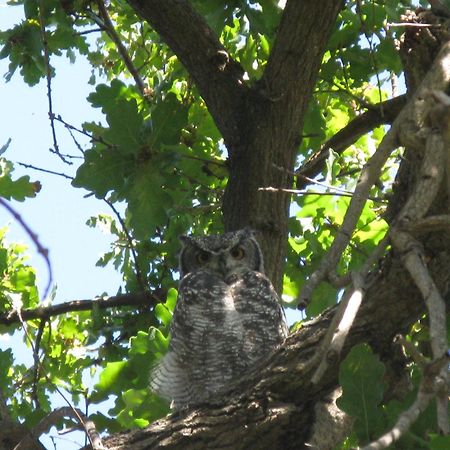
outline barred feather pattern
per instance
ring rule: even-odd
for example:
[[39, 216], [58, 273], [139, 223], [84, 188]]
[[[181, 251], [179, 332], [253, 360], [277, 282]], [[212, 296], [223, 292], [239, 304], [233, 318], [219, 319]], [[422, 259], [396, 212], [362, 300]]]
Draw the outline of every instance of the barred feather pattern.
[[[226, 245], [214, 236], [215, 245], [211, 245], [211, 255], [204, 259], [208, 262], [192, 267], [185, 261], [180, 262], [189, 270], [180, 281], [178, 297], [171, 325], [171, 338], [168, 352], [152, 372], [150, 384], [153, 391], [172, 402], [172, 408], [179, 409], [213, 402], [244, 374], [283, 342], [288, 332], [283, 310], [278, 297], [270, 281], [262, 272], [262, 258], [259, 247], [251, 232], [246, 231], [236, 239], [225, 239], [231, 245]], [[197, 251], [206, 252], [207, 245], [203, 242]], [[199, 246], [194, 240], [184, 245]], [[236, 252], [237, 246], [242, 247], [242, 252]], [[248, 243], [249, 238], [255, 242]], [[258, 251], [258, 255], [251, 254]]]

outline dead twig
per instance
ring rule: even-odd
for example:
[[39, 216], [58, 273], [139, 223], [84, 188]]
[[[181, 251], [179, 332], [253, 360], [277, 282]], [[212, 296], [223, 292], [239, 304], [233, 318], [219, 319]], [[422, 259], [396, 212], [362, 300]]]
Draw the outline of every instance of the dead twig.
[[45, 4], [44, 0], [40, 0], [39, 5], [39, 20], [41, 37], [43, 48], [46, 71], [47, 94], [48, 100], [48, 114], [52, 133], [53, 145], [53, 149], [50, 149], [51, 152], [56, 154], [64, 163], [71, 165], [72, 164], [60, 151], [57, 139], [55, 125], [55, 115], [53, 111], [52, 88], [51, 84], [52, 74], [52, 69], [50, 65], [50, 54], [47, 41], [44, 17], [44, 12]]
[[[80, 425], [88, 437], [92, 450], [105, 450], [100, 435], [97, 431], [94, 422], [91, 420], [82, 412], [78, 408], [68, 407], [61, 407], [49, 413], [49, 414], [42, 419], [32, 432], [33, 436], [37, 437], [49, 431], [51, 427], [57, 424], [57, 422], [63, 418], [68, 417], [75, 419]], [[14, 450], [28, 450], [28, 438], [21, 441], [15, 446]]]
[[96, 3], [98, 7], [101, 20], [104, 22], [97, 23], [108, 35], [116, 45], [119, 53], [121, 56], [124, 63], [134, 80], [138, 89], [142, 96], [146, 96], [146, 86], [131, 59], [126, 48], [123, 44], [119, 36], [116, 31], [103, 0], [97, 0]]
[[377, 150], [365, 165], [362, 171], [354, 193], [352, 197], [342, 225], [327, 254], [317, 269], [310, 277], [299, 296], [299, 307], [304, 307], [304, 305], [309, 303], [313, 291], [322, 280], [326, 278], [328, 273], [336, 267], [341, 256], [349, 241], [366, 202], [369, 196], [370, 189], [375, 183], [379, 176], [380, 172], [391, 152], [397, 146], [397, 142], [395, 130], [393, 126], [384, 137]]

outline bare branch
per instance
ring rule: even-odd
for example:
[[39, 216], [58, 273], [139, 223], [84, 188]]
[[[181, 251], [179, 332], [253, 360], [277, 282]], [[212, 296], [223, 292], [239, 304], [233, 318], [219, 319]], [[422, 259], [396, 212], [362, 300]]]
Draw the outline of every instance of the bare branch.
[[348, 191], [344, 191], [340, 189], [331, 187], [332, 191], [322, 191], [324, 192], [293, 189], [282, 188], [270, 187], [261, 187], [257, 189], [260, 191], [271, 192], [277, 193], [275, 192], [281, 192], [290, 193], [296, 195], [319, 195], [317, 196], [325, 195], [329, 195], [345, 197], [352, 197], [353, 193]]
[[52, 73], [52, 69], [50, 65], [50, 55], [47, 42], [45, 24], [44, 17], [44, 13], [45, 5], [44, 0], [39, 0], [39, 18], [40, 30], [44, 54], [44, 58], [46, 69], [47, 94], [48, 100], [48, 114], [52, 133], [53, 143], [53, 149], [49, 150], [59, 156], [60, 159], [67, 164], [72, 164], [60, 151], [59, 146], [57, 140], [55, 127], [54, 120], [55, 116], [53, 112], [52, 90], [51, 85]]
[[330, 270], [334, 270], [342, 254], [350, 239], [363, 208], [369, 195], [370, 190], [378, 178], [380, 172], [391, 152], [397, 145], [396, 135], [392, 128], [384, 137], [377, 150], [364, 167], [361, 174], [353, 196], [351, 200], [342, 225], [327, 254], [319, 266], [306, 283], [299, 297], [299, 307], [303, 307], [308, 304], [313, 291], [316, 287], [327, 275]]
[[96, 0], [97, 5], [99, 9], [100, 17], [104, 23], [102, 28], [108, 35], [116, 45], [119, 52], [125, 65], [135, 81], [136, 85], [142, 96], [145, 96], [146, 92], [146, 88], [145, 84], [133, 63], [129, 55], [127, 50], [116, 31], [103, 0]]
[[[95, 424], [82, 412], [78, 408], [68, 407], [60, 407], [50, 413], [40, 421], [33, 431], [32, 434], [37, 437], [49, 431], [51, 427], [57, 424], [59, 420], [65, 417], [69, 417], [75, 419], [81, 426], [84, 431], [85, 431], [91, 445], [92, 450], [105, 450], [100, 436], [95, 427]], [[26, 437], [15, 446], [14, 450], [29, 450], [28, 443], [28, 437]]]
[[[71, 312], [84, 311], [88, 311], [96, 308], [101, 309], [105, 309], [128, 306], [154, 306], [163, 300], [148, 292], [143, 293], [131, 294], [126, 294], [115, 296], [98, 298], [94, 300], [75, 300], [59, 304], [46, 307], [39, 307], [31, 309], [25, 309], [21, 311], [21, 315], [24, 321], [39, 319], [46, 319]], [[19, 313], [16, 310], [0, 315], [0, 325], [6, 325], [20, 323]]]
[[297, 175], [305, 177], [305, 180], [297, 180], [297, 188], [301, 189], [308, 184], [310, 178], [314, 177], [323, 170], [327, 158], [331, 149], [336, 153], [340, 154], [347, 148], [358, 140], [363, 135], [377, 127], [384, 124], [392, 123], [406, 103], [406, 96], [404, 95], [376, 104], [369, 110], [357, 117], [332, 137], [321, 147], [319, 151], [311, 156], [296, 172]]
[[26, 168], [38, 171], [45, 173], [62, 177], [69, 180], [73, 180], [73, 177], [61, 172], [58, 172], [47, 169], [42, 168], [29, 164], [28, 164], [21, 162], [15, 162], [19, 165], [25, 168]]

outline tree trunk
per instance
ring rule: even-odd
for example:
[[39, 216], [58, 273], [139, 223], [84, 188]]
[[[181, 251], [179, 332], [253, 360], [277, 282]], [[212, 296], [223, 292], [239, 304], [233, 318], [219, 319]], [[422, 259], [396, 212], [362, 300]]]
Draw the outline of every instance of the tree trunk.
[[259, 236], [265, 258], [266, 271], [278, 292], [281, 291], [286, 249], [289, 196], [285, 194], [259, 191], [262, 187], [284, 188], [293, 186], [291, 176], [300, 139], [304, 115], [313, 91], [327, 41], [336, 20], [337, 15], [344, 4], [343, 0], [306, 0], [299, 2], [291, 1], [287, 3], [263, 77], [251, 87], [243, 79], [243, 70], [227, 53], [212, 30], [187, 2], [172, 0], [128, 0], [129, 4], [158, 32], [184, 65], [194, 80], [223, 137], [228, 150], [229, 178], [223, 201], [223, 213], [225, 229], [231, 230], [249, 226], [260, 232]]

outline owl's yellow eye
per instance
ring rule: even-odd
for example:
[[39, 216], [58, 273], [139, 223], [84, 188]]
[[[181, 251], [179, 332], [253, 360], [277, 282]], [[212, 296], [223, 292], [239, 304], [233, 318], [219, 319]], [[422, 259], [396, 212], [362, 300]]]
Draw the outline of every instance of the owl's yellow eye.
[[199, 251], [196, 255], [196, 259], [197, 263], [202, 264], [204, 264], [209, 261], [211, 256], [210, 253], [203, 251]]
[[237, 260], [241, 260], [245, 256], [245, 252], [243, 248], [239, 246], [237, 246], [232, 249], [231, 249], [230, 253], [233, 258]]

